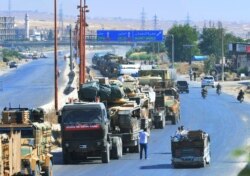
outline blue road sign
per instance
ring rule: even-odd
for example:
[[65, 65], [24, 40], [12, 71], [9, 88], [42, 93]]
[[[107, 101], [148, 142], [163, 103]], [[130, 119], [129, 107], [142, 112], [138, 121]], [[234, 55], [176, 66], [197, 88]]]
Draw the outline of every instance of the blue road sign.
[[100, 41], [104, 41], [109, 42], [107, 41], [126, 42], [162, 42], [163, 40], [163, 30], [97, 30], [97, 40]]

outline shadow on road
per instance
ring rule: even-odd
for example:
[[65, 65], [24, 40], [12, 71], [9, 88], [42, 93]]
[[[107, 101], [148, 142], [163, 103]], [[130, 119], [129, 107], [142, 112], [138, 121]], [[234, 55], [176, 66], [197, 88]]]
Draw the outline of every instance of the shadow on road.
[[167, 155], [171, 155], [173, 153], [169, 152], [160, 152], [158, 153], [150, 153], [154, 155], [154, 154]]
[[145, 169], [172, 169], [172, 165], [170, 164], [159, 164], [157, 165], [150, 165], [146, 166], [142, 166], [139, 168], [144, 170]]

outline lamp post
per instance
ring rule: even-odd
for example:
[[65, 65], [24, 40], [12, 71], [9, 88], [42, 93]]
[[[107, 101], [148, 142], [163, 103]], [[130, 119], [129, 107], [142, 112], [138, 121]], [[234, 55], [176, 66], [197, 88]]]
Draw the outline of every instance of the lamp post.
[[54, 105], [55, 103], [55, 109], [57, 113], [58, 110], [58, 85], [57, 81], [58, 83], [57, 76], [58, 78], [57, 62], [57, 0], [54, 0], [54, 80], [55, 78], [54, 82], [54, 86], [55, 100]]
[[79, 56], [80, 60], [79, 73], [79, 84], [80, 86], [83, 82], [83, 47], [82, 49], [83, 45], [83, 40], [82, 36], [83, 32], [82, 26], [83, 20], [83, 15], [82, 0], [80, 0], [80, 6], [77, 7], [80, 9], [80, 17], [79, 21], [80, 25], [79, 30]]
[[221, 28], [221, 38], [222, 36], [221, 43], [222, 43], [221, 46], [222, 50], [221, 48], [222, 52], [222, 69], [221, 67], [222, 71], [221, 80], [224, 81], [224, 40], [223, 42], [224, 38], [224, 35], [222, 25]]
[[169, 34], [166, 36], [170, 36], [172, 40], [172, 44], [170, 45], [172, 45], [171, 50], [172, 48], [172, 56], [171, 60], [172, 64], [172, 68], [174, 68], [174, 35], [173, 34]]
[[84, 83], [86, 79], [86, 75], [85, 77], [86, 71], [86, 29], [87, 25], [86, 20], [86, 13], [90, 11], [87, 9], [88, 7], [86, 4], [86, 0], [84, 0], [83, 13], [83, 71], [82, 69], [83, 73], [83, 82], [81, 83]]

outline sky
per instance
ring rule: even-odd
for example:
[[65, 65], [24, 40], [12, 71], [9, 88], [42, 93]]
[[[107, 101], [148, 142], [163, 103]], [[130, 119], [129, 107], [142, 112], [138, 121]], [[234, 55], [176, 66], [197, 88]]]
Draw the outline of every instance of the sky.
[[[186, 20], [189, 13], [190, 20], [195, 21], [209, 20], [232, 21], [250, 21], [250, 0], [86, 0], [88, 6], [90, 11], [88, 14], [88, 17], [116, 17], [137, 19], [141, 19], [142, 9], [144, 9], [146, 20], [152, 20], [155, 14], [159, 20]], [[8, 7], [9, 1], [11, 1], [11, 9], [17, 11], [15, 10], [28, 11], [30, 10], [35, 11], [48, 12], [53, 13], [54, 5], [54, 0], [5, 0], [0, 0], [0, 11], [8, 11]], [[57, 0], [58, 6], [62, 5], [64, 15], [71, 15], [76, 16], [78, 13], [77, 6], [81, 0]]]

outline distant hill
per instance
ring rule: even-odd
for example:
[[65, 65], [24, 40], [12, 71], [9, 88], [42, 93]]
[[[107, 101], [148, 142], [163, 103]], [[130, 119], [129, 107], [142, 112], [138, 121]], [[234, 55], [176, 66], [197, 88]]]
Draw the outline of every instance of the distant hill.
[[[135, 30], [140, 29], [141, 25], [140, 19], [136, 20], [137, 19], [125, 19], [120, 17], [114, 18], [93, 18], [87, 17], [87, 22], [89, 25], [88, 30], [107, 29], [128, 29]], [[25, 14], [28, 13], [30, 20], [30, 28], [51, 28], [52, 30], [54, 23], [53, 21], [55, 16], [51, 13], [35, 11], [12, 11], [11, 15], [15, 17], [16, 22], [16, 26], [21, 27], [24, 25]], [[242, 22], [238, 22], [222, 21], [223, 26], [227, 31], [232, 33], [243, 38], [248, 38], [250, 33], [247, 31], [250, 31], [250, 23]], [[165, 20], [160, 20], [159, 18], [158, 25], [158, 29], [162, 29], [165, 33], [175, 24], [185, 24], [185, 21]], [[204, 26], [217, 26], [217, 21], [203, 20], [205, 21], [191, 21], [190, 24], [192, 26], [196, 26], [200, 32]], [[76, 16], [72, 16], [64, 15], [64, 26], [70, 24], [74, 25], [76, 20]], [[145, 28], [151, 30], [149, 29], [153, 29], [153, 20], [146, 20]], [[0, 16], [8, 16], [8, 11], [0, 11]], [[59, 23], [59, 16], [58, 21]]]

